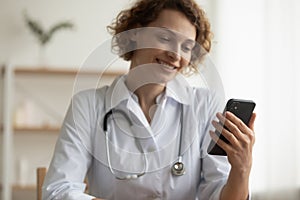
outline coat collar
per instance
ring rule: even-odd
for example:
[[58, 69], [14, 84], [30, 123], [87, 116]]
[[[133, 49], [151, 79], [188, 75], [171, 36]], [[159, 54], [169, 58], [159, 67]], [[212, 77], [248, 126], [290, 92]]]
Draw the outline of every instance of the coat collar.
[[[126, 75], [123, 75], [116, 78], [108, 89], [105, 99], [105, 109], [106, 113], [113, 108], [114, 108], [120, 104], [121, 102], [130, 100], [134, 97], [136, 102], [136, 96], [129, 90], [128, 89], [125, 83], [126, 77]], [[174, 78], [174, 79], [167, 83], [166, 89], [166, 93], [163, 97], [170, 98], [182, 104], [190, 104], [191, 100], [189, 96], [189, 94], [191, 94], [190, 90], [192, 90], [192, 89], [188, 83], [183, 75], [179, 74]]]

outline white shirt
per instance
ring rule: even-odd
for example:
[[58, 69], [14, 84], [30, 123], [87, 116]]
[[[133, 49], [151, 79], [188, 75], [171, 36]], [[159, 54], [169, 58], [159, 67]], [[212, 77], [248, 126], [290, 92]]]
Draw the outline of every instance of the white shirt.
[[[111, 86], [83, 91], [74, 96], [63, 123], [52, 160], [43, 187], [43, 200], [53, 199], [88, 200], [96, 197], [106, 199], [179, 199], [195, 199], [214, 200], [219, 199], [220, 192], [227, 180], [230, 167], [226, 157], [220, 156], [212, 156], [207, 154], [207, 148], [210, 141], [209, 130], [213, 130], [211, 122], [215, 117], [216, 112], [220, 112], [221, 106], [213, 94], [207, 89], [189, 87], [180, 74], [174, 80], [168, 82], [166, 92], [158, 97], [154, 115], [149, 125], [138, 103], [137, 97], [127, 89], [125, 82], [126, 76], [121, 76], [114, 81]], [[109, 153], [107, 150], [103, 122], [104, 115], [113, 108], [123, 110], [130, 119], [131, 125], [121, 114], [114, 114], [108, 118], [108, 137]], [[187, 173], [181, 176], [172, 176], [171, 167], [178, 158], [178, 154], [182, 155], [184, 165]], [[129, 174], [139, 174], [146, 171], [145, 175], [133, 180], [118, 180], [115, 176], [123, 177]], [[82, 182], [87, 175], [90, 195], [83, 193], [86, 185]], [[108, 163], [108, 152], [113, 173], [110, 170]], [[181, 143], [179, 137], [182, 133]], [[178, 151], [181, 145], [181, 152]]]

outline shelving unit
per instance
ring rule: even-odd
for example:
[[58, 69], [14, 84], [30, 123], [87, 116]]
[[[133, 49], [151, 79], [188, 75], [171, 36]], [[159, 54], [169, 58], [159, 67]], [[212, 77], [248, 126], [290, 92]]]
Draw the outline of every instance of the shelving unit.
[[[61, 123], [73, 94], [82, 89], [93, 87], [99, 87], [103, 85], [110, 84], [116, 76], [126, 73], [125, 71], [101, 71], [93, 70], [79, 71], [75, 69], [65, 68], [46, 68], [40, 67], [14, 66], [10, 65], [2, 68], [0, 74], [3, 79], [3, 90], [1, 96], [3, 96], [3, 123], [0, 127], [0, 136], [3, 142], [2, 149], [2, 184], [0, 185], [1, 197], [2, 200], [11, 200], [15, 191], [30, 191], [35, 192], [35, 174], [33, 170], [41, 163], [49, 163], [53, 152], [54, 145], [60, 129]], [[23, 116], [24, 120], [20, 123], [20, 111], [25, 109], [29, 114]], [[36, 151], [40, 151], [41, 155], [37, 155]], [[31, 161], [32, 157], [39, 161]], [[28, 121], [24, 116], [32, 119]], [[47, 152], [47, 156], [41, 154]], [[80, 84], [75, 82], [81, 80]], [[25, 106], [21, 106], [25, 101]]]
[[[56, 126], [48, 127], [42, 127], [38, 126], [34, 127], [35, 126], [28, 127], [24, 127], [18, 126], [20, 127], [13, 127], [13, 130], [14, 134], [20, 134], [29, 132], [34, 133], [39, 133], [37, 134], [43, 133], [43, 132], [48, 134], [49, 133], [53, 133], [55, 134], [59, 132], [60, 128], [59, 126], [55, 127]], [[0, 130], [0, 134], [4, 133], [3, 132], [3, 128], [1, 125]]]
[[[77, 70], [76, 70], [69, 68], [60, 68], [56, 67], [54, 68], [34, 67], [23, 66], [19, 66], [13, 70], [16, 75], [26, 74], [29, 75], [59, 75], [57, 76], [66, 75], [75, 76], [80, 72]], [[107, 77], [115, 77], [121, 74], [125, 73], [126, 72], [116, 71], [108, 71], [104, 72], [95, 70], [96, 71], [92, 71], [91, 70], [87, 71], [79, 71], [83, 74], [88, 75], [102, 74]], [[3, 68], [2, 73], [5, 72], [5, 68]]]

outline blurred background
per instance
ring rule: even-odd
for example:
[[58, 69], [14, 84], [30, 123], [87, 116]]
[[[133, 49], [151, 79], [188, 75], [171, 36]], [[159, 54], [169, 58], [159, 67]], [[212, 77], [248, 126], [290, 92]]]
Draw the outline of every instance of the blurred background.
[[[61, 123], [73, 92], [76, 72], [91, 52], [98, 46], [110, 38], [106, 28], [121, 9], [129, 7], [133, 0], [112, 0], [106, 1], [92, 0], [88, 1], [54, 0], [50, 1], [40, 0], [19, 1], [15, 0], [0, 0], [0, 63], [2, 67], [0, 79], [0, 117], [1, 121], [0, 142], [0, 199], [6, 200], [17, 199], [36, 199], [36, 176], [35, 171], [37, 167], [49, 165]], [[207, 13], [210, 19], [214, 35], [212, 51], [210, 55], [222, 79], [226, 98], [242, 98], [254, 100], [257, 104], [256, 139], [251, 180], [252, 200], [279, 199], [300, 200], [300, 114], [300, 63], [299, 59], [300, 45], [300, 0], [197, 0]], [[68, 20], [74, 27], [58, 30], [47, 44], [41, 45], [25, 23], [25, 12], [28, 17], [37, 21], [47, 30], [53, 25]], [[107, 84], [117, 75], [127, 70], [129, 64], [118, 60], [112, 66], [104, 75], [104, 81], [99, 84]], [[88, 86], [97, 77], [98, 69], [91, 69], [91, 71], [83, 73], [82, 81]]]

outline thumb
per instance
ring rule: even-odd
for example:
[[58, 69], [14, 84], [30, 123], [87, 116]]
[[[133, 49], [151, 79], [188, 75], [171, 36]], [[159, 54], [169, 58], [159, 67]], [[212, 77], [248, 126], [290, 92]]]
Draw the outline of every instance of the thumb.
[[254, 124], [256, 117], [256, 113], [253, 113], [248, 124], [249, 128], [253, 131], [254, 131]]

